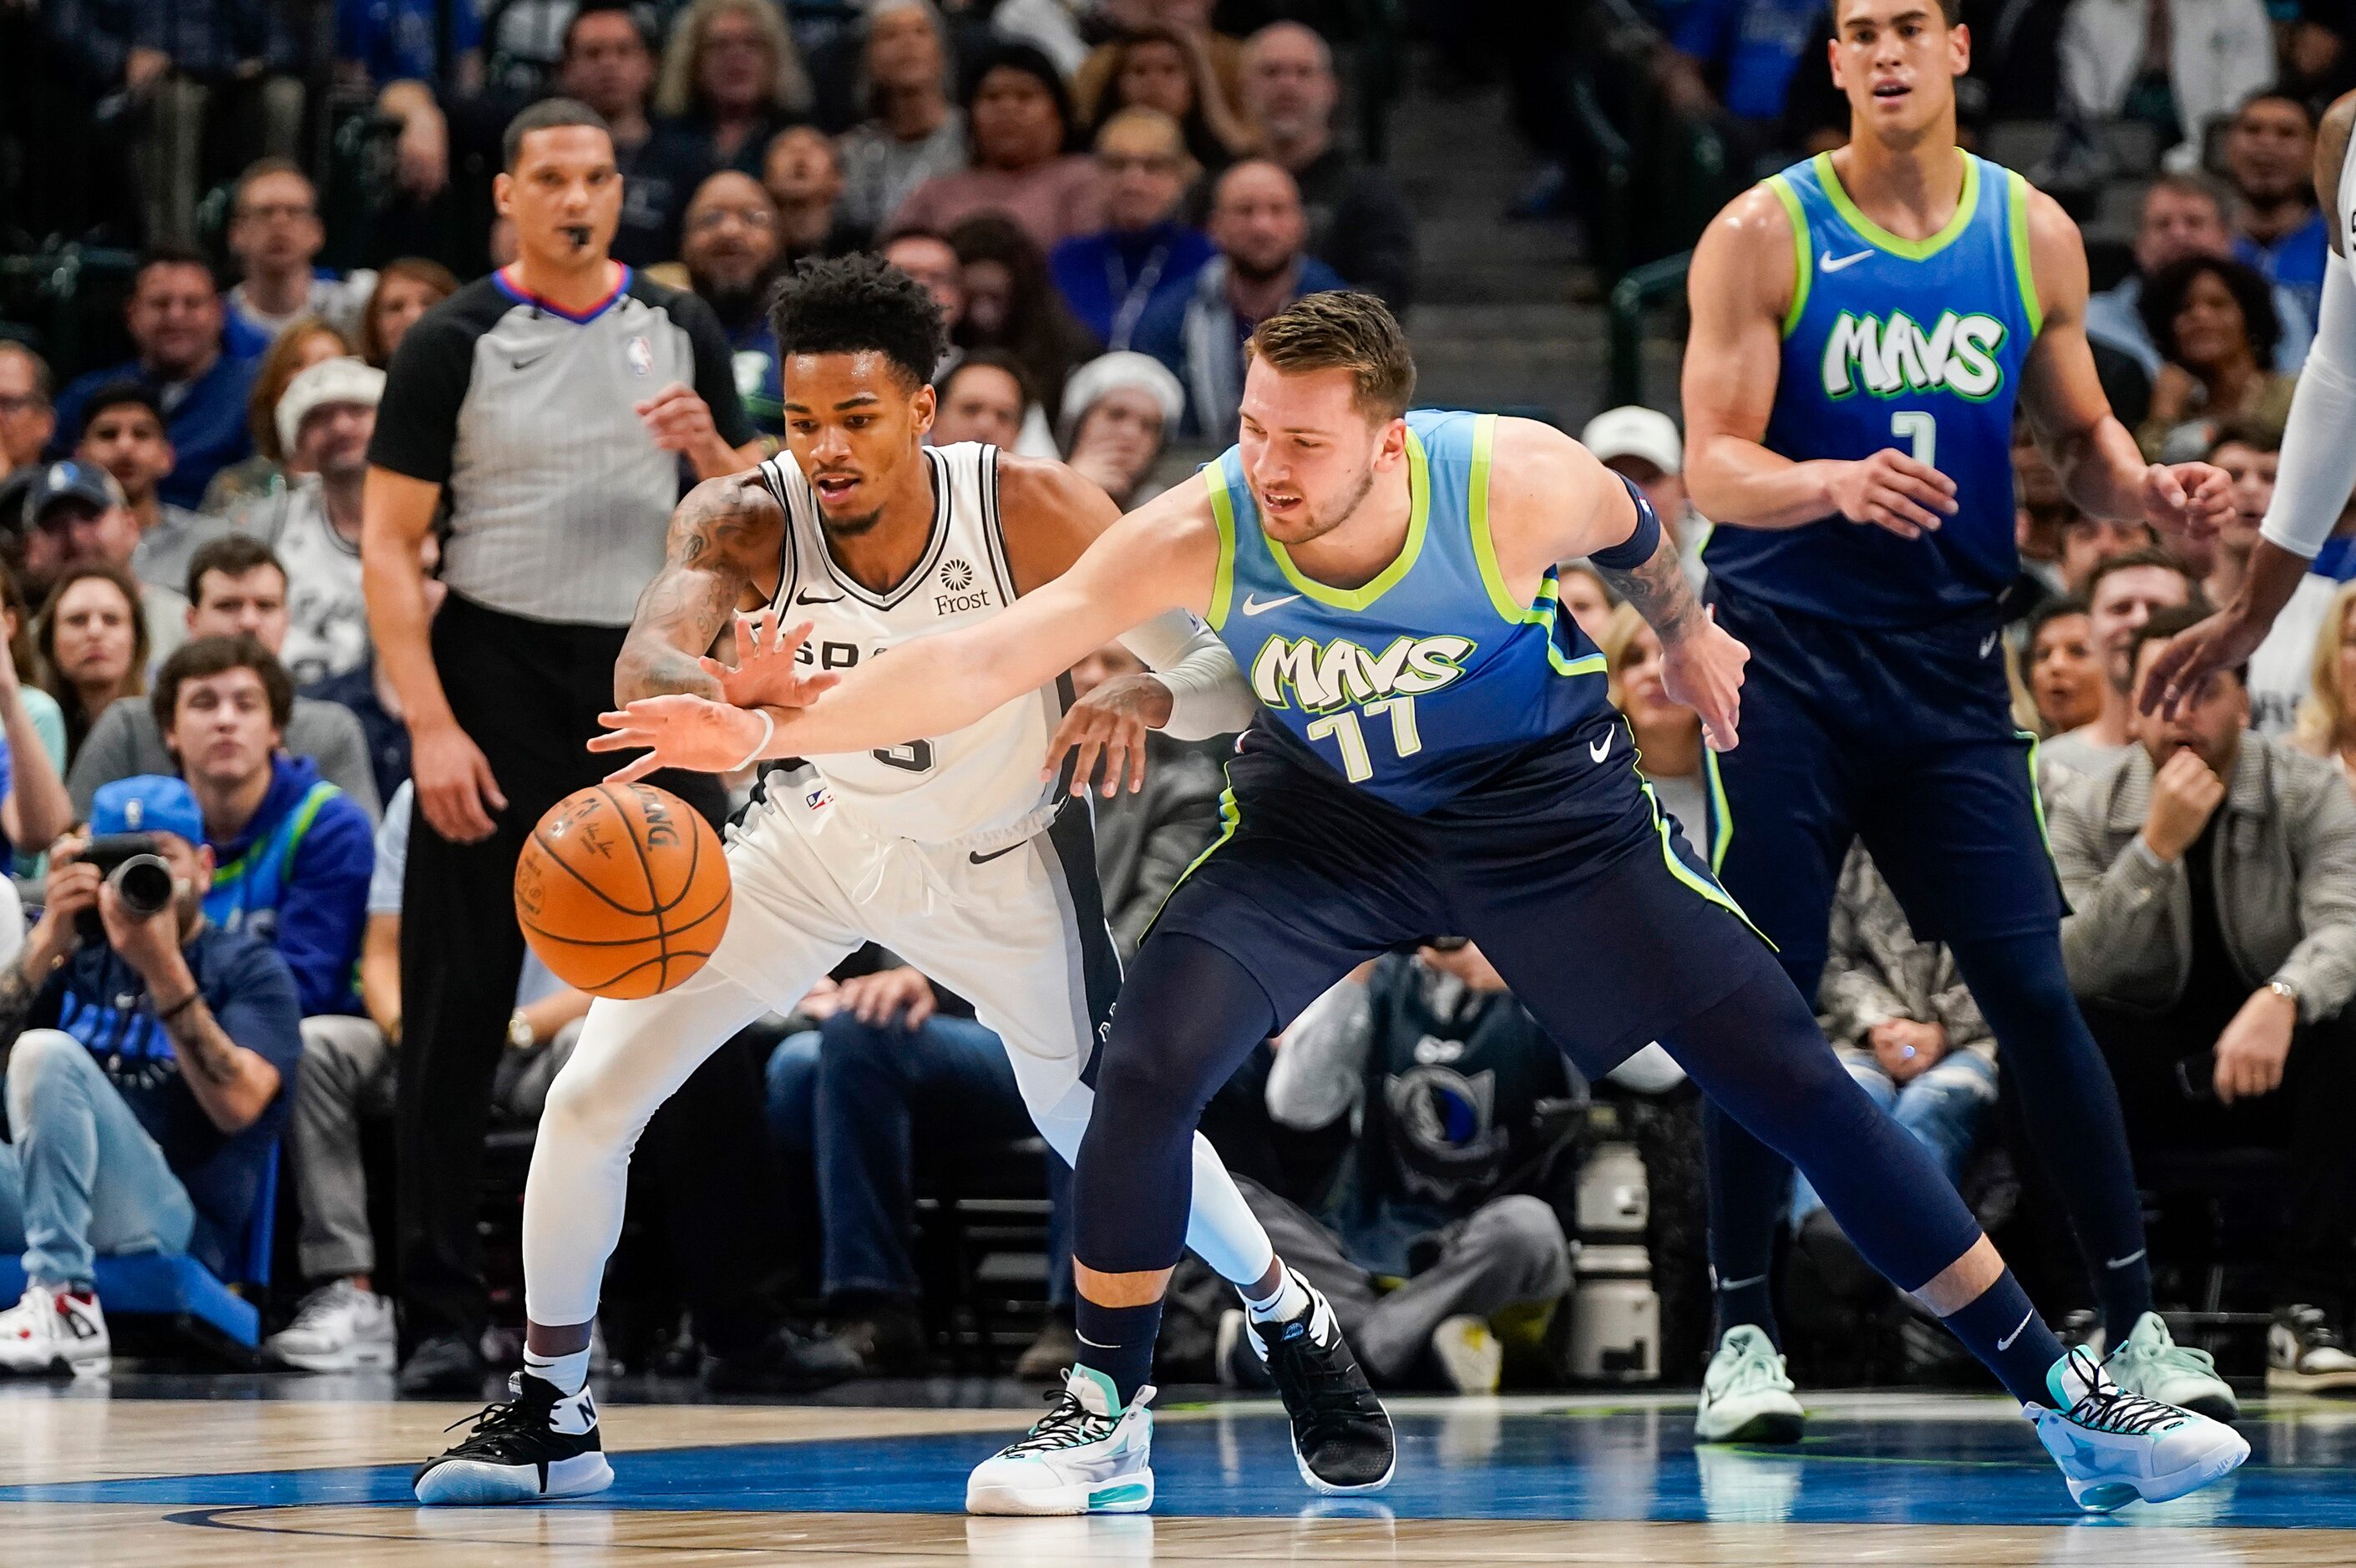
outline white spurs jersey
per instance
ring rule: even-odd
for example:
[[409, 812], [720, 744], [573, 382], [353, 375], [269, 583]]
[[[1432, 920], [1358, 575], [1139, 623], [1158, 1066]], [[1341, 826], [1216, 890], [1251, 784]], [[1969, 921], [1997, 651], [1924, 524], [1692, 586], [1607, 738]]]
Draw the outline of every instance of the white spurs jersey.
[[[1003, 612], [1014, 595], [997, 508], [998, 448], [968, 443], [920, 450], [931, 471], [936, 507], [930, 535], [914, 567], [901, 581], [878, 593], [858, 583], [831, 558], [813, 492], [788, 452], [760, 464], [760, 476], [786, 511], [778, 583], [771, 606], [787, 625], [813, 623], [797, 659], [816, 670], [847, 671], [906, 642], [981, 621]], [[925, 842], [1017, 841], [1038, 830], [1051, 814], [1055, 786], [1038, 778], [1047, 746], [1065, 708], [1059, 683], [1009, 701], [963, 729], [890, 749], [810, 758], [835, 798], [887, 834]]]

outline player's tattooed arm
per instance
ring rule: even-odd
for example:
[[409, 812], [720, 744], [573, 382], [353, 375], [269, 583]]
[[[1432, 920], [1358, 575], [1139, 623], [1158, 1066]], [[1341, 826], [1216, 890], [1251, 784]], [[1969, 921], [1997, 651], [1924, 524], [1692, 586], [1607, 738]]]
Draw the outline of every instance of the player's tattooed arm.
[[1664, 526], [1652, 554], [1640, 566], [1618, 570], [1590, 558], [1600, 575], [1616, 594], [1634, 607], [1655, 630], [1665, 646], [1681, 640], [1708, 623], [1706, 615], [1684, 571], [1674, 535]]
[[8, 1056], [23, 1029], [43, 985], [27, 973], [22, 961], [0, 968], [0, 1072], [4, 1072]]
[[700, 662], [729, 623], [747, 588], [754, 586], [753, 562], [775, 559], [783, 513], [766, 487], [749, 474], [710, 480], [696, 486], [676, 509], [669, 524], [665, 565], [641, 594], [615, 672], [617, 702], [660, 695], [687, 694], [722, 700], [721, 684]]

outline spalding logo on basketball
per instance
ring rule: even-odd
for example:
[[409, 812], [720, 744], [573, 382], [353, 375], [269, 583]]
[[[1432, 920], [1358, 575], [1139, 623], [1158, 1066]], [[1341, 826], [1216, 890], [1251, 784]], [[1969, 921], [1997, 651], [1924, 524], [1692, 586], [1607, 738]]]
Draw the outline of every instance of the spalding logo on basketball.
[[726, 930], [734, 891], [719, 837], [705, 819], [667, 791], [641, 783], [596, 785], [568, 796], [541, 817], [518, 860], [513, 892], [518, 919], [533, 951], [562, 981], [594, 995], [619, 999], [650, 997], [680, 985], [702, 966]]

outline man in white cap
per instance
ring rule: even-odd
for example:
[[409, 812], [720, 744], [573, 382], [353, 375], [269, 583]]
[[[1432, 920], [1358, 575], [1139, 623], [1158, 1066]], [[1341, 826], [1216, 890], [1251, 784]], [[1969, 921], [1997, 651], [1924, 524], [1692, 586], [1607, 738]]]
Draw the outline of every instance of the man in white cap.
[[1631, 404], [1611, 409], [1590, 421], [1579, 439], [1604, 464], [1639, 487], [1675, 538], [1686, 575], [1697, 592], [1707, 573], [1699, 555], [1708, 534], [1708, 523], [1691, 510], [1682, 472], [1683, 447], [1677, 426], [1668, 414], [1642, 405]]
[[1184, 414], [1184, 390], [1175, 376], [1152, 356], [1134, 351], [1116, 351], [1088, 361], [1069, 376], [1064, 391], [1061, 438], [1069, 465], [1100, 485], [1125, 511], [1151, 498], [1161, 488], [1148, 484], [1169, 437]]
[[285, 571], [288, 626], [280, 656], [299, 688], [349, 672], [367, 661], [369, 646], [359, 551], [362, 490], [385, 373], [355, 357], [337, 357], [309, 367], [291, 381], [273, 412], [280, 441], [303, 477], [287, 490], [261, 501], [240, 522], [269, 545]]

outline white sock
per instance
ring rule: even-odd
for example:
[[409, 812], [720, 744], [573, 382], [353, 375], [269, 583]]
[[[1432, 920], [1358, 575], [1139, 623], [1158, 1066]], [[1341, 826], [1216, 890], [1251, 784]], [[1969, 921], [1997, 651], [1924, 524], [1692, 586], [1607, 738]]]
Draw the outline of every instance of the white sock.
[[562, 1394], [568, 1396], [579, 1393], [584, 1386], [589, 1368], [590, 1349], [585, 1346], [576, 1352], [551, 1357], [541, 1355], [527, 1349], [522, 1361], [526, 1371], [554, 1385]]
[[1280, 1281], [1275, 1293], [1264, 1299], [1254, 1299], [1244, 1287], [1237, 1287], [1251, 1320], [1258, 1322], [1286, 1321], [1297, 1317], [1309, 1308], [1310, 1299], [1305, 1286], [1289, 1266], [1280, 1264]]

